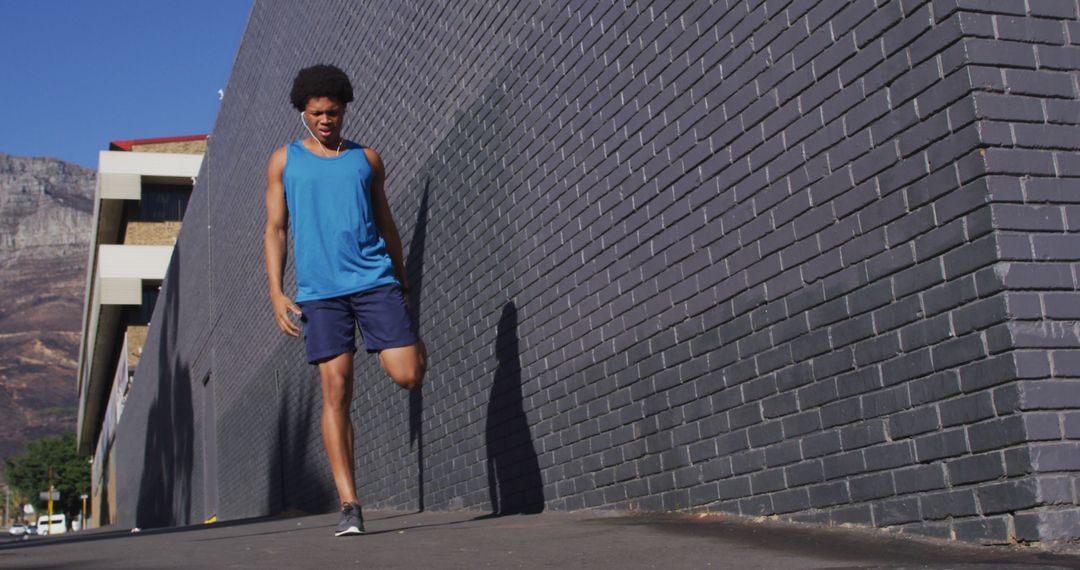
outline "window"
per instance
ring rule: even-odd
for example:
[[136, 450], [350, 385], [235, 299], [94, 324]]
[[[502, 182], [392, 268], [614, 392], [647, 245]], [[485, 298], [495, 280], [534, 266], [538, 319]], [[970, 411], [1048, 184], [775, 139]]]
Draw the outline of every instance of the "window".
[[137, 202], [132, 201], [127, 204], [127, 221], [181, 221], [189, 201], [192, 187], [184, 185], [178, 185], [143, 183], [141, 191], [141, 199]]
[[138, 306], [131, 306], [128, 310], [128, 314], [127, 325], [148, 325], [150, 321], [160, 290], [160, 282], [153, 282], [153, 284], [144, 283], [142, 294], [142, 303]]

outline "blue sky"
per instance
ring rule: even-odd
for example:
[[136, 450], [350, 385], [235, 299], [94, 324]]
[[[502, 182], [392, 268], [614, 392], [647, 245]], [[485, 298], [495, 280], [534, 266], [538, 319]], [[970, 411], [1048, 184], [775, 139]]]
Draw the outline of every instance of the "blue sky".
[[22, 156], [50, 156], [96, 169], [98, 151], [107, 149], [110, 140], [211, 133], [219, 105], [218, 90], [225, 87], [253, 0], [0, 0], [0, 108], [5, 113], [0, 123], [0, 153]]

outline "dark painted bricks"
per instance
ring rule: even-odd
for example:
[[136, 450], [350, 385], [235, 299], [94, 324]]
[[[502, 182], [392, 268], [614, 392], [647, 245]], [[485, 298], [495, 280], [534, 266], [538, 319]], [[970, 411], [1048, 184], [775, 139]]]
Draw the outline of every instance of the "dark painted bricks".
[[[288, 84], [298, 68], [325, 60], [347, 69], [357, 87], [346, 134], [379, 150], [432, 365], [422, 394], [410, 396], [392, 387], [371, 357], [358, 353], [355, 402], [358, 480], [364, 502], [386, 508], [489, 509], [502, 491], [526, 492], [533, 469], [547, 508], [702, 509], [838, 524], [854, 523], [982, 542], [1076, 538], [1080, 355], [1076, 241], [1080, 137], [1076, 7], [962, 2], [778, 2], [573, 3], [556, 7], [526, 1], [455, 6], [421, 2], [255, 2], [117, 440], [122, 524], [167, 524], [331, 507], [335, 498], [318, 435], [319, 391], [299, 342], [280, 336], [269, 319], [261, 254], [263, 170], [271, 150], [302, 134], [287, 103]], [[517, 418], [530, 434], [499, 457], [493, 418]], [[217, 454], [217, 474], [206, 472], [207, 454]], [[509, 306], [517, 316], [511, 331], [503, 315]], [[157, 512], [145, 502], [169, 497]]]

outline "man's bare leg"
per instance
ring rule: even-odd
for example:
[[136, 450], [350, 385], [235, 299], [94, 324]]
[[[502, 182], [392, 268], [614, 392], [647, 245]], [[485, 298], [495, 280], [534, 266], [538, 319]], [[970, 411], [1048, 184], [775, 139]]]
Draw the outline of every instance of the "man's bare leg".
[[385, 349], [379, 352], [379, 360], [383, 369], [397, 385], [407, 390], [418, 389], [422, 384], [426, 369], [427, 353], [425, 343], [421, 340], [414, 344], [402, 347]]
[[339, 495], [341, 504], [352, 503], [359, 503], [355, 488], [353, 430], [350, 414], [353, 383], [353, 354], [344, 353], [318, 363], [323, 393], [323, 407], [321, 421], [323, 439], [331, 470]]

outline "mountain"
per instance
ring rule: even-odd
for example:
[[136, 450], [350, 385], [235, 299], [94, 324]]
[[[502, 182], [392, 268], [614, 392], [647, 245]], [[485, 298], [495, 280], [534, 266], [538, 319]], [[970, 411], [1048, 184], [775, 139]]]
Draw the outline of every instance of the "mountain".
[[76, 373], [93, 210], [95, 170], [49, 158], [26, 158], [0, 154], [0, 300], [0, 408], [0, 459], [18, 454], [28, 440], [74, 430], [77, 418]]

